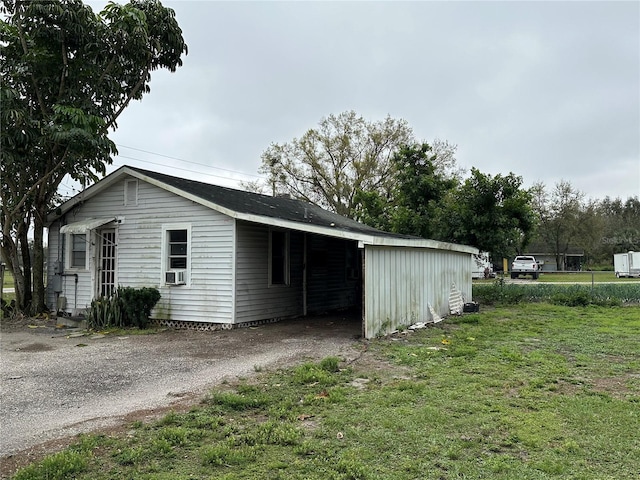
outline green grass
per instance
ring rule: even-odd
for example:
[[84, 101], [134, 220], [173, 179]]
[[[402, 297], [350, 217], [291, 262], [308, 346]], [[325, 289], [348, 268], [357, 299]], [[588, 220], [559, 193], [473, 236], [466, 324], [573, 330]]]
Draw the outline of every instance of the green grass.
[[473, 283], [473, 299], [485, 305], [501, 304], [506, 305], [524, 302], [547, 302], [560, 305], [575, 306], [585, 306], [591, 304], [603, 306], [612, 306], [626, 304], [640, 304], [640, 283], [612, 284], [603, 283], [597, 284], [570, 284], [538, 283], [516, 284], [499, 279], [488, 283]]
[[13, 288], [14, 286], [14, 281], [13, 274], [9, 270], [5, 268], [4, 272], [3, 287], [4, 288]]
[[212, 391], [199, 407], [185, 413], [171, 413], [153, 424], [134, 423], [123, 436], [82, 435], [74, 446], [21, 471], [15, 478], [140, 479], [460, 479], [635, 479], [640, 471], [640, 458], [636, 454], [640, 446], [640, 352], [637, 341], [640, 324], [640, 307], [588, 307], [574, 308], [538, 303], [491, 309], [481, 313], [450, 319], [434, 327], [370, 342], [362, 358], [348, 367], [333, 358], [269, 373], [260, 373], [253, 379]]
[[558, 282], [577, 283], [592, 282], [592, 279], [595, 283], [602, 282], [638, 282], [640, 285], [640, 278], [617, 278], [614, 272], [602, 272], [598, 271], [593, 273], [589, 272], [561, 273], [555, 273], [549, 272], [541, 274], [538, 281], [541, 282]]

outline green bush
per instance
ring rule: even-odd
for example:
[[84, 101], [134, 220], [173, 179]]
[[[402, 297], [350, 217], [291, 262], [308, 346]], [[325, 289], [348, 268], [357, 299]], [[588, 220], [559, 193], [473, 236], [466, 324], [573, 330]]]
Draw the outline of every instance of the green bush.
[[121, 300], [122, 307], [125, 326], [133, 326], [145, 329], [148, 325], [149, 317], [153, 308], [161, 298], [159, 291], [155, 288], [145, 287], [139, 289], [135, 289], [131, 287], [119, 287], [116, 293]]
[[147, 328], [151, 311], [162, 296], [156, 288], [144, 287], [140, 289], [129, 287], [118, 287], [115, 293], [108, 297], [102, 297], [92, 300], [87, 319], [89, 328], [95, 329], [131, 327]]

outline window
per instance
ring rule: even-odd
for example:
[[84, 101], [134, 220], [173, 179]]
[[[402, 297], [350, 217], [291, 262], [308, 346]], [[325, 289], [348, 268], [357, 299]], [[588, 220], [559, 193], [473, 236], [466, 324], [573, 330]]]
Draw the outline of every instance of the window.
[[86, 269], [87, 263], [86, 259], [87, 253], [87, 245], [86, 234], [70, 234], [70, 245], [69, 268], [76, 269]]
[[169, 248], [168, 265], [169, 269], [187, 269], [188, 241], [187, 229], [181, 229], [179, 230], [168, 230], [168, 242]]
[[190, 285], [191, 259], [191, 225], [188, 223], [176, 223], [162, 225], [162, 255], [161, 284], [168, 285]]
[[289, 285], [289, 236], [287, 232], [275, 230], [270, 230], [270, 285]]

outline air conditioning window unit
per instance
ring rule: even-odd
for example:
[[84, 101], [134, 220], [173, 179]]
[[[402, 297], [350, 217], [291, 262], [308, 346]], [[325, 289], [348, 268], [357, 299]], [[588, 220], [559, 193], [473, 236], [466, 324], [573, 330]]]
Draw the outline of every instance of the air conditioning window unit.
[[169, 285], [182, 285], [186, 284], [185, 277], [185, 270], [172, 270], [165, 272], [165, 283]]

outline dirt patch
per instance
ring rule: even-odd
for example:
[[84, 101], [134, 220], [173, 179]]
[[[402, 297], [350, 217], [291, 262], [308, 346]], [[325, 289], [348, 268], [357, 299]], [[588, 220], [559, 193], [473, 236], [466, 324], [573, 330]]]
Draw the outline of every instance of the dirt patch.
[[34, 353], [41, 352], [50, 351], [54, 349], [55, 348], [50, 345], [42, 343], [31, 343], [33, 344], [25, 345], [27, 346], [17, 348], [16, 351], [27, 352], [36, 352]]
[[196, 404], [214, 386], [240, 378], [249, 378], [261, 371], [293, 365], [307, 360], [316, 361], [328, 356], [336, 356], [349, 365], [363, 353], [366, 343], [360, 341], [361, 325], [359, 318], [340, 316], [325, 316], [285, 321], [254, 328], [209, 332], [167, 329], [153, 334], [119, 334], [75, 336], [79, 332], [59, 327], [54, 319], [23, 319], [0, 325], [0, 404], [0, 423], [2, 430], [0, 437], [0, 474], [4, 479], [19, 466], [27, 464], [72, 442], [77, 434], [91, 431], [118, 432], [132, 421], [148, 419], [175, 409], [187, 409]]

